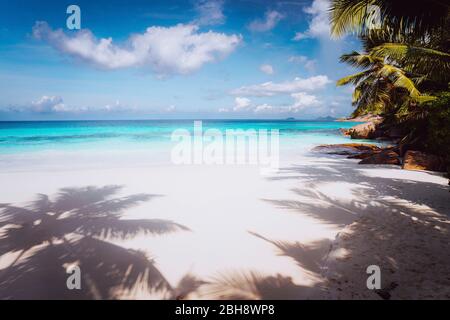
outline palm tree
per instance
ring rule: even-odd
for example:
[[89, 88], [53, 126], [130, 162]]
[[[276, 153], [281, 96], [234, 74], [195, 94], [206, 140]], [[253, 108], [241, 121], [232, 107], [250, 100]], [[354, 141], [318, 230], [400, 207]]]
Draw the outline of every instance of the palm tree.
[[387, 42], [372, 48], [371, 53], [375, 56], [384, 58], [397, 64], [403, 66], [404, 70], [414, 74], [421, 75], [423, 80], [428, 80], [437, 82], [446, 83], [450, 80], [450, 54], [436, 49], [405, 43], [393, 43]]
[[371, 30], [371, 25], [374, 7], [379, 9], [381, 24], [380, 29], [387, 33], [394, 34], [404, 34], [413, 33], [418, 37], [424, 38], [437, 31], [442, 31], [441, 28], [448, 17], [449, 7], [448, 3], [441, 0], [419, 1], [412, 3], [406, 0], [332, 0], [330, 9], [331, 29], [332, 35], [336, 37], [340, 37], [347, 33], [355, 33], [359, 35], [367, 35]]
[[[420, 84], [426, 89], [434, 89], [447, 90], [447, 84], [450, 80], [450, 16], [449, 5], [439, 0], [417, 2], [412, 5], [407, 1], [367, 0], [333, 0], [330, 9], [330, 15], [332, 34], [337, 37], [342, 37], [345, 33], [354, 32], [360, 37], [367, 54], [382, 59], [386, 63], [401, 69], [415, 79], [416, 84]], [[370, 27], [368, 19], [371, 19], [370, 9], [376, 6], [381, 10], [381, 26], [374, 29]]]
[[[417, 2], [380, 0], [332, 0], [330, 10], [332, 36], [340, 37], [349, 32], [357, 34], [362, 41], [365, 51], [363, 55], [355, 53], [343, 56], [341, 60], [361, 68], [367, 68], [362, 72], [346, 77], [338, 81], [338, 85], [354, 84], [353, 102], [356, 107], [354, 115], [370, 112], [385, 113], [384, 127], [398, 126], [406, 134], [400, 142], [403, 151], [410, 148], [438, 154], [446, 158], [450, 173], [450, 162], [445, 147], [449, 142], [447, 133], [441, 134], [442, 128], [449, 125], [450, 118], [447, 114], [448, 102], [447, 98], [450, 80], [450, 7], [447, 2], [439, 0]], [[380, 25], [375, 28], [370, 24], [374, 8], [378, 8], [380, 13]], [[359, 56], [369, 56], [364, 64]], [[434, 136], [442, 136], [442, 139], [435, 139]], [[439, 127], [432, 123], [442, 123]]]
[[341, 61], [364, 70], [355, 74], [347, 76], [337, 81], [338, 86], [353, 84], [355, 88], [353, 93], [352, 102], [356, 107], [354, 115], [358, 115], [366, 113], [372, 113], [377, 114], [395, 111], [396, 106], [412, 102], [421, 103], [433, 99], [432, 97], [420, 94], [413, 79], [411, 79], [405, 71], [393, 64], [386, 63], [387, 59], [379, 55], [372, 54], [374, 52], [364, 53], [353, 52], [341, 56]]
[[[189, 229], [172, 221], [157, 219], [122, 219], [125, 210], [150, 199], [156, 195], [139, 194], [116, 198], [111, 198], [121, 189], [120, 185], [100, 187], [68, 188], [61, 189], [54, 200], [41, 193], [36, 200], [26, 207], [19, 207], [8, 204], [0, 204], [0, 228], [4, 229], [0, 237], [0, 255], [9, 254], [17, 255], [8, 268], [0, 271], [0, 298], [36, 298], [40, 299], [85, 298], [117, 298], [134, 290], [155, 291], [171, 291], [170, 285], [151, 260], [142, 252], [124, 248], [108, 241], [116, 239], [128, 239], [140, 234], [149, 234], [156, 235]], [[66, 287], [66, 267], [71, 264], [77, 264], [82, 271], [82, 291], [69, 291]]]

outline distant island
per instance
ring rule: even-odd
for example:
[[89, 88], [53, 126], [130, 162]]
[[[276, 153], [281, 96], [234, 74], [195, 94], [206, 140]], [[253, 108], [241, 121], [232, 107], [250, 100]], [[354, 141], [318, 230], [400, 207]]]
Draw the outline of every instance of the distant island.
[[325, 116], [327, 117], [319, 117], [314, 120], [317, 121], [335, 121], [338, 119], [330, 116]]
[[320, 117], [313, 119], [297, 119], [293, 117], [289, 117], [285, 118], [285, 121], [325, 121], [323, 122], [332, 121], [336, 121], [339, 119], [329, 116], [325, 116], [327, 117]]

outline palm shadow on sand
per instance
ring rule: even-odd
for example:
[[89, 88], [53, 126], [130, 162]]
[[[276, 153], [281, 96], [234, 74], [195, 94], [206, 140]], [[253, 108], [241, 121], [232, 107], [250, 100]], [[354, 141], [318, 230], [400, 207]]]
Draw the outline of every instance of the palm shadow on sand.
[[[283, 168], [280, 175], [270, 180], [295, 179], [303, 182], [305, 187], [292, 189], [293, 197], [289, 199], [262, 199], [288, 213], [302, 215], [324, 224], [336, 226], [341, 229], [339, 240], [333, 244], [329, 253], [321, 259], [323, 263], [322, 274], [324, 278], [322, 286], [326, 288], [324, 298], [343, 297], [347, 299], [383, 299], [396, 298], [419, 299], [428, 298], [426, 289], [423, 294], [413, 279], [419, 278], [440, 297], [446, 297], [449, 276], [448, 267], [448, 259], [442, 252], [448, 252], [448, 238], [450, 206], [448, 201], [450, 197], [446, 186], [436, 183], [418, 181], [402, 178], [377, 177], [375, 173], [370, 175], [371, 169], [379, 169], [379, 166], [358, 166], [330, 160], [317, 161], [317, 166], [299, 165]], [[300, 251], [294, 249], [293, 245], [267, 239], [258, 235], [278, 248], [282, 254], [292, 257], [303, 267], [314, 270], [316, 259], [311, 261], [308, 257], [314, 256], [314, 250], [305, 255], [305, 244], [299, 244]], [[362, 186], [359, 190], [349, 191], [348, 197], [336, 198], [319, 191], [317, 187], [328, 182], [343, 182]], [[367, 290], [366, 283], [367, 276], [366, 269], [370, 265], [378, 265], [383, 271], [381, 290]], [[434, 191], [418, 193], [414, 189]]]
[[[114, 185], [101, 187], [62, 188], [52, 200], [48, 195], [40, 194], [29, 206], [19, 207], [8, 204], [0, 204], [0, 255], [11, 254], [16, 256], [8, 267], [0, 271], [0, 298], [5, 299], [114, 299], [139, 290], [146, 292], [166, 292], [170, 293], [174, 291], [164, 276], [155, 266], [153, 260], [148, 258], [144, 252], [127, 249], [107, 241], [111, 239], [129, 239], [139, 234], [152, 235], [159, 235], [179, 231], [189, 231], [187, 227], [168, 220], [154, 219], [122, 219], [124, 211], [158, 195], [140, 194], [118, 197], [114, 197], [122, 188]], [[67, 290], [66, 282], [70, 274], [66, 273], [66, 268], [71, 265], [78, 265], [81, 270], [81, 290]]]
[[[313, 186], [326, 183], [341, 182], [355, 184], [364, 187], [364, 194], [360, 195], [371, 199], [378, 199], [384, 197], [391, 197], [419, 205], [425, 205], [438, 212], [450, 215], [450, 208], [449, 201], [450, 197], [448, 186], [437, 183], [421, 181], [393, 176], [378, 176], [377, 170], [382, 169], [391, 169], [394, 176], [399, 168], [391, 165], [357, 165], [351, 160], [341, 161], [341, 159], [336, 160], [334, 156], [323, 155], [323, 159], [315, 159], [314, 166], [307, 164], [298, 164], [281, 168], [279, 175], [268, 178], [268, 180], [298, 180]], [[441, 174], [430, 172], [423, 172], [420, 174], [432, 176]], [[414, 191], [418, 188], [427, 192], [419, 193]], [[372, 170], [373, 174], [367, 174], [371, 172]]]
[[206, 286], [206, 291], [209, 296], [215, 299], [264, 300], [295, 300], [316, 299], [322, 297], [325, 289], [325, 280], [322, 275], [322, 267], [323, 259], [329, 251], [331, 247], [331, 241], [326, 239], [306, 244], [298, 242], [293, 242], [277, 240], [273, 240], [253, 231], [249, 231], [248, 233], [270, 244], [276, 255], [290, 258], [299, 268], [299, 272], [304, 272], [310, 276], [314, 280], [311, 284], [303, 285], [296, 283], [290, 276], [279, 273], [272, 275], [264, 274], [254, 270], [248, 270], [230, 271], [219, 274]]
[[[281, 174], [268, 180], [297, 179], [306, 183], [304, 188], [292, 188], [293, 197], [286, 199], [261, 199], [286, 212], [305, 216], [323, 224], [336, 226], [342, 228], [351, 224], [350, 235], [354, 241], [346, 241], [333, 245], [330, 239], [320, 239], [311, 243], [294, 242], [272, 239], [255, 232], [249, 233], [272, 245], [274, 254], [291, 258], [306, 274], [315, 277], [318, 281], [310, 285], [298, 285], [286, 274], [265, 275], [253, 270], [240, 270], [219, 275], [210, 285], [214, 297], [225, 299], [332, 299], [341, 294], [341, 284], [351, 284], [354, 291], [345, 292], [345, 298], [372, 299], [389, 299], [392, 293], [396, 297], [418, 298], [422, 295], [410, 296], [408, 291], [417, 284], [402, 280], [402, 274], [411, 273], [410, 279], [414, 278], [414, 266], [421, 266], [423, 272], [427, 270], [421, 257], [428, 256], [433, 259], [431, 266], [434, 273], [440, 275], [441, 282], [448, 282], [448, 273], [443, 266], [449, 265], [439, 252], [448, 245], [448, 235], [449, 195], [446, 187], [436, 183], [425, 182], [403, 179], [394, 179], [366, 175], [363, 169], [380, 168], [371, 166], [356, 166], [331, 160], [317, 161], [317, 166], [303, 165], [295, 165], [281, 170]], [[353, 191], [350, 199], [335, 198], [324, 193], [315, 188], [318, 184], [337, 181], [358, 184], [365, 188]], [[381, 290], [366, 290], [366, 267], [372, 264], [379, 265], [385, 272], [383, 277]], [[432, 243], [421, 243], [417, 246], [408, 246], [408, 239], [414, 233], [432, 234]], [[373, 228], [382, 223], [366, 222], [375, 219], [389, 219], [396, 222], [387, 228]], [[396, 230], [397, 224], [408, 224], [413, 219], [415, 223], [414, 228], [408, 228], [406, 234], [398, 234]], [[433, 189], [433, 197], [428, 198], [429, 193], [419, 194], [410, 191], [416, 188]], [[447, 287], [447, 284], [438, 284], [430, 277], [429, 282], [437, 291]], [[368, 239], [378, 247], [389, 249], [375, 253], [368, 243]], [[428, 206], [428, 209], [422, 208], [412, 209], [407, 205], [411, 203]], [[399, 250], [408, 250], [410, 255], [400, 256], [394, 255]], [[361, 258], [357, 265], [349, 261], [353, 255]], [[336, 266], [332, 272], [326, 268], [329, 262]], [[340, 252], [345, 252], [345, 256], [339, 257]]]
[[252, 235], [267, 242], [275, 247], [277, 255], [287, 257], [292, 259], [302, 271], [306, 273], [316, 280], [314, 284], [302, 285], [295, 283], [291, 277], [279, 273], [274, 275], [263, 274], [253, 270], [249, 271], [237, 271], [224, 273], [217, 276], [209, 285], [210, 293], [214, 298], [223, 299], [262, 300], [296, 300], [315, 299], [321, 296], [324, 289], [324, 280], [321, 275], [321, 265], [323, 256], [330, 250], [330, 241], [327, 239], [305, 245], [298, 242], [279, 241], [269, 239], [255, 232], [248, 232]]
[[211, 281], [207, 288], [208, 295], [214, 299], [237, 300], [300, 300], [314, 298], [320, 288], [315, 286], [305, 286], [294, 283], [291, 277], [285, 276], [280, 274], [272, 275], [267, 275], [254, 271], [236, 271], [234, 272], [229, 272], [219, 275]]

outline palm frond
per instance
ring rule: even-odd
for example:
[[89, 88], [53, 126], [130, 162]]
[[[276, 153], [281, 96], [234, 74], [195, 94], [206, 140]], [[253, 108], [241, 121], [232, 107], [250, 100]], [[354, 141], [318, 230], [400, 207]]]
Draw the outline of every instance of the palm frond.
[[369, 5], [373, 4], [375, 1], [371, 0], [361, 1], [350, 1], [332, 1], [330, 9], [331, 35], [337, 39], [347, 33], [354, 33], [359, 34], [364, 31], [367, 24]]
[[385, 59], [369, 54], [362, 54], [355, 51], [353, 51], [353, 52], [349, 54], [345, 54], [340, 57], [340, 61], [348, 64], [354, 67], [361, 68], [367, 68], [373, 66], [378, 63], [383, 63]]
[[359, 82], [370, 74], [370, 71], [364, 71], [359, 73], [347, 76], [338, 80], [337, 81], [337, 86], [343, 86], [351, 83], [355, 85], [359, 83]]
[[360, 35], [366, 34], [372, 30], [370, 21], [372, 17], [371, 12], [375, 6], [379, 9], [381, 28], [383, 30], [388, 30], [392, 34], [406, 34], [414, 32], [417, 35], [424, 37], [443, 26], [447, 18], [449, 7], [445, 1], [421, 1], [412, 3], [407, 0], [331, 0], [330, 11], [331, 32], [333, 37], [341, 37], [348, 33], [352, 33]]
[[392, 65], [386, 64], [378, 71], [379, 75], [385, 78], [389, 78], [393, 82], [394, 86], [399, 87], [406, 89], [409, 93], [411, 97], [416, 97], [420, 96], [420, 93], [411, 79], [405, 75], [405, 72], [401, 69]]
[[384, 57], [394, 61], [404, 66], [404, 69], [412, 73], [421, 74], [430, 78], [440, 79], [444, 81], [450, 79], [450, 54], [445, 52], [429, 48], [416, 46], [400, 43], [387, 43], [374, 47], [371, 51], [372, 54], [378, 57]]

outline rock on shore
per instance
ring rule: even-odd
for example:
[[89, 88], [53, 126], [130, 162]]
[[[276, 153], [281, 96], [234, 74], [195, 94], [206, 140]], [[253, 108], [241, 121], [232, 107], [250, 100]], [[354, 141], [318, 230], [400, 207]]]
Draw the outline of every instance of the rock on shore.
[[356, 143], [347, 143], [345, 144], [338, 144], [320, 145], [314, 148], [313, 147], [313, 151], [318, 152], [329, 154], [341, 155], [345, 155], [349, 156], [354, 157], [364, 154], [371, 154], [374, 152], [381, 150], [378, 146], [372, 144]]
[[403, 169], [410, 170], [417, 170], [440, 171], [445, 171], [445, 164], [443, 160], [439, 157], [434, 155], [428, 154], [418, 151], [408, 150], [405, 154], [403, 164]]
[[369, 121], [355, 126], [349, 129], [343, 130], [342, 129], [343, 134], [349, 136], [353, 139], [372, 139], [381, 136], [381, 134], [378, 129], [379, 124], [384, 120], [380, 117], [372, 117]]
[[387, 164], [400, 165], [401, 163], [400, 157], [398, 153], [393, 149], [395, 148], [387, 148], [377, 152], [373, 153], [373, 154], [366, 157], [359, 162], [359, 164]]
[[440, 157], [418, 151], [408, 150], [402, 159], [402, 157], [398, 146], [392, 146], [381, 148], [373, 144], [359, 143], [346, 143], [348, 144], [320, 145], [314, 148], [313, 151], [322, 153], [347, 156], [347, 158], [354, 159], [360, 159], [359, 164], [378, 164], [401, 165], [403, 169], [410, 170], [445, 171], [445, 161]]

